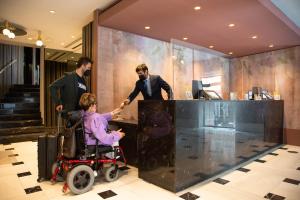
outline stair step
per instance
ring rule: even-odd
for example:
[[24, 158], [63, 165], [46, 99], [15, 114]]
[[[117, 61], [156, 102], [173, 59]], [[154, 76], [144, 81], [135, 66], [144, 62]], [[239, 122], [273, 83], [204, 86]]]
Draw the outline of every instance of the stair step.
[[0, 129], [3, 128], [12, 128], [16, 127], [33, 126], [40, 126], [42, 124], [42, 120], [40, 119], [38, 120], [21, 120], [5, 121], [0, 121]]
[[40, 85], [36, 85], [22, 84], [15, 84], [14, 83], [13, 88], [40, 88]]
[[8, 91], [13, 92], [39, 92], [40, 90], [40, 88], [10, 88], [10, 90]]
[[40, 120], [41, 118], [41, 117], [40, 113], [31, 113], [29, 114], [14, 114], [4, 115], [0, 115], [0, 121], [4, 121], [21, 120], [28, 120], [32, 119], [33, 121], [33, 119]]
[[52, 132], [56, 130], [56, 129], [51, 127], [37, 126], [27, 126], [29, 127], [24, 127], [6, 128], [0, 129], [0, 136], [16, 135], [23, 134], [37, 133], [44, 132]]
[[0, 136], [0, 144], [5, 144], [10, 143], [21, 142], [37, 140], [39, 136], [42, 136], [48, 134], [48, 132], [39, 132], [41, 133], [36, 133], [22, 134], [16, 135], [4, 136]]
[[39, 106], [39, 103], [29, 103], [17, 102], [19, 103], [15, 102], [10, 102], [12, 103], [0, 103], [0, 109], [21, 109], [26, 108], [24, 109], [33, 108], [39, 108], [40, 104]]
[[39, 97], [40, 95], [40, 93], [38, 92], [9, 92], [9, 93], [5, 95], [8, 97]]
[[0, 100], [1, 103], [11, 103], [16, 102], [31, 103], [38, 103], [40, 102], [40, 98], [39, 96], [37, 97], [5, 97], [5, 98]]
[[25, 114], [36, 113], [40, 113], [40, 112], [39, 108], [31, 108], [29, 109], [0, 109], [0, 115], [16, 114]]

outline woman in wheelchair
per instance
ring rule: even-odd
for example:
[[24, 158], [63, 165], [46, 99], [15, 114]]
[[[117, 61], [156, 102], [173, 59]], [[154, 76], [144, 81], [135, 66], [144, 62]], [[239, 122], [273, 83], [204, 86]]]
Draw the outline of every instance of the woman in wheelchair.
[[[113, 148], [111, 146], [125, 136], [125, 133], [118, 131], [108, 131], [108, 121], [112, 119], [117, 114], [121, 112], [121, 108], [116, 109], [110, 113], [100, 114], [96, 112], [96, 95], [89, 93], [85, 93], [81, 96], [79, 105], [83, 108], [82, 114], [83, 124], [81, 119], [79, 122], [84, 125], [85, 141], [88, 152], [93, 151], [95, 156], [88, 156], [83, 159], [73, 158], [67, 159], [63, 156], [59, 158], [52, 168], [52, 176], [51, 180], [54, 182], [61, 178], [66, 181], [63, 187], [63, 192], [66, 192], [68, 188], [75, 194], [81, 194], [87, 192], [92, 188], [95, 178], [99, 173], [103, 173], [106, 181], [110, 182], [116, 180], [119, 175], [119, 168], [117, 160], [116, 152], [119, 152], [125, 166], [126, 166], [126, 160], [121, 147], [117, 146]], [[103, 153], [113, 153], [113, 158], [106, 158]]]
[[112, 119], [115, 115], [120, 113], [122, 110], [122, 108], [118, 108], [109, 113], [101, 114], [97, 113], [96, 110], [97, 105], [96, 100], [96, 95], [89, 93], [85, 93], [81, 96], [79, 104], [83, 110], [83, 117], [86, 136], [85, 134], [85, 140], [89, 150], [94, 151], [97, 139], [101, 145], [111, 146], [117, 142], [126, 135], [125, 133], [120, 131], [121, 130], [115, 131], [108, 131], [108, 121]]

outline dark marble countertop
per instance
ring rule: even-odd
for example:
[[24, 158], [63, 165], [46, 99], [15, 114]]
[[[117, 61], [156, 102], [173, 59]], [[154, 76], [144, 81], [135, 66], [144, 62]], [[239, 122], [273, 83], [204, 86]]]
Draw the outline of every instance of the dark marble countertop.
[[109, 122], [113, 123], [117, 123], [130, 124], [137, 125], [138, 123], [138, 121], [136, 120], [122, 119], [114, 119]]

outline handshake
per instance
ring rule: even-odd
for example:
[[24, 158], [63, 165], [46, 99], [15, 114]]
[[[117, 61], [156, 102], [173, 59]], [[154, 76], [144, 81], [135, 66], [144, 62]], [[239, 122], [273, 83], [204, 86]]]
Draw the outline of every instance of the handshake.
[[126, 99], [121, 103], [120, 108], [122, 109], [127, 105], [129, 105], [130, 101], [129, 99]]
[[131, 100], [127, 99], [125, 100], [121, 103], [120, 107], [119, 107], [116, 109], [112, 111], [111, 110], [111, 115], [114, 117], [122, 111], [126, 105], [129, 105], [130, 101]]

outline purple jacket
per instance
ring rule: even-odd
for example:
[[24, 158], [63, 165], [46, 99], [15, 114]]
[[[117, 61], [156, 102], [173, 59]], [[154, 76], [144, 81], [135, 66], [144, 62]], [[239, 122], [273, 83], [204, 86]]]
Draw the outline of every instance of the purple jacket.
[[111, 145], [115, 142], [120, 140], [120, 136], [117, 131], [112, 131], [109, 133], [107, 133], [108, 123], [108, 121], [112, 119], [112, 117], [111, 113], [100, 114], [95, 112], [89, 112], [85, 111], [87, 112], [83, 112], [83, 116], [85, 129], [85, 133], [86, 133], [85, 137], [87, 145], [96, 145], [96, 141], [95, 137], [99, 140], [99, 144], [106, 145]]

